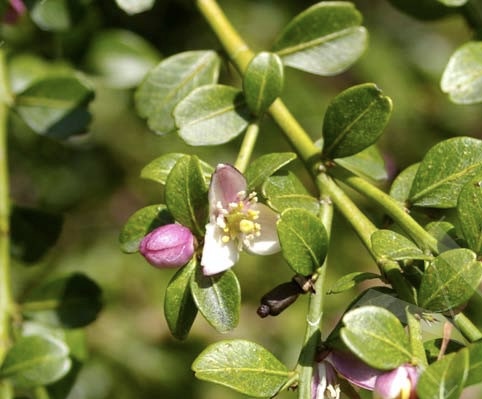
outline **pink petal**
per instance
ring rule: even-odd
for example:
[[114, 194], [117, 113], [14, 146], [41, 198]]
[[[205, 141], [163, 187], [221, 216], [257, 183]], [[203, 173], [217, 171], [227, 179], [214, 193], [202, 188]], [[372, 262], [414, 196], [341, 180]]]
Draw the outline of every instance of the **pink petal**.
[[202, 257], [201, 260], [201, 264], [203, 267], [203, 274], [207, 276], [216, 274], [231, 268], [238, 261], [239, 255], [236, 242], [230, 241], [224, 244], [222, 241], [222, 232], [218, 226], [213, 223], [206, 224], [206, 231]]
[[247, 190], [247, 182], [243, 175], [234, 167], [228, 164], [218, 164], [215, 171], [212, 176], [209, 191], [210, 212], [212, 215], [215, 211], [217, 203], [220, 202], [225, 209], [229, 203], [239, 201], [238, 193]]

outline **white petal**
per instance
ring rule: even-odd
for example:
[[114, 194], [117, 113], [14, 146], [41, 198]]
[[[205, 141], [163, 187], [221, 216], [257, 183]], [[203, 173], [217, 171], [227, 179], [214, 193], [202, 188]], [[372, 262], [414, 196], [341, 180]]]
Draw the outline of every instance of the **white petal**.
[[236, 243], [232, 241], [225, 243], [222, 242], [222, 232], [217, 225], [213, 223], [206, 224], [206, 232], [202, 257], [201, 264], [203, 267], [203, 274], [207, 276], [217, 274], [230, 268], [238, 261], [239, 255]]
[[276, 223], [278, 219], [278, 214], [265, 205], [263, 204], [257, 203], [251, 206], [251, 209], [259, 211], [259, 218], [255, 221], [261, 225], [261, 232], [260, 236], [254, 238], [254, 240], [249, 242], [245, 249], [250, 253], [260, 255], [268, 255], [276, 253], [280, 251], [280, 245], [276, 227]]
[[209, 191], [210, 212], [212, 215], [216, 208], [217, 203], [220, 202], [224, 208], [227, 208], [228, 204], [232, 202], [236, 202], [240, 199], [236, 196], [239, 192], [247, 190], [247, 182], [243, 175], [234, 167], [228, 164], [218, 164], [215, 171], [212, 176]]

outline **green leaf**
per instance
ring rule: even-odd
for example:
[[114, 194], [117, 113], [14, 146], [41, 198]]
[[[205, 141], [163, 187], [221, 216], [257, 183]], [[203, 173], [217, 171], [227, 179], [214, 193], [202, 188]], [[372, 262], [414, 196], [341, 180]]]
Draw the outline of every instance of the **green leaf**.
[[277, 224], [277, 228], [283, 257], [295, 272], [306, 276], [311, 274], [321, 267], [326, 256], [328, 244], [328, 237], [324, 226], [320, 219], [304, 209], [290, 208], [283, 212]]
[[330, 289], [326, 294], [335, 294], [343, 292], [353, 288], [358, 284], [364, 281], [372, 279], [381, 278], [380, 275], [368, 272], [354, 272], [345, 275], [336, 281], [334, 285]]
[[156, 0], [116, 0], [117, 5], [127, 13], [127, 14], [132, 15], [144, 12], [152, 8]]
[[274, 45], [273, 49], [282, 59], [284, 64], [297, 69], [324, 76], [335, 75], [347, 69], [359, 58], [366, 48], [368, 35], [364, 27], [360, 27], [362, 16], [350, 2], [321, 2], [309, 8], [295, 17], [282, 32]]
[[478, 254], [482, 253], [482, 177], [480, 174], [477, 178], [472, 180], [465, 184], [460, 192], [457, 205], [457, 213], [460, 223], [460, 227], [467, 242], [470, 249], [471, 249]]
[[318, 214], [320, 206], [319, 202], [315, 197], [311, 196], [307, 190], [295, 174], [289, 171], [285, 173], [268, 177], [262, 186], [262, 191], [263, 195], [267, 200], [270, 206], [279, 212], [281, 212], [289, 208], [299, 208], [304, 209], [316, 215]]
[[451, 7], [458, 7], [464, 5], [469, 0], [436, 0], [438, 1], [446, 6]]
[[37, 26], [44, 30], [57, 32], [66, 31], [72, 26], [72, 15], [69, 6], [69, 0], [37, 0], [34, 4], [30, 11], [30, 16]]
[[230, 270], [214, 276], [204, 276], [202, 272], [201, 268], [197, 268], [191, 279], [191, 290], [192, 296], [197, 307], [206, 320], [219, 332], [224, 333], [229, 331], [236, 327], [239, 320], [239, 316], [241, 300], [241, 292], [238, 280], [235, 274]]
[[138, 251], [140, 242], [148, 233], [157, 227], [168, 224], [173, 223], [174, 219], [165, 205], [161, 204], [148, 206], [137, 211], [130, 217], [124, 226], [119, 236], [119, 240], [122, 251], [129, 253], [134, 253]]
[[372, 145], [361, 151], [349, 157], [335, 159], [335, 162], [350, 171], [362, 177], [369, 179], [374, 182], [379, 182], [387, 179], [388, 177], [385, 167], [385, 162], [380, 152], [376, 146]]
[[375, 368], [383, 370], [391, 370], [411, 360], [411, 354], [408, 349], [409, 347], [409, 342], [403, 326], [396, 316], [392, 313], [384, 308], [373, 306], [364, 306], [350, 311], [344, 315], [343, 320], [344, 326], [341, 330], [341, 336], [344, 342], [351, 351], [367, 364]]
[[346, 157], [357, 153], [365, 149], [374, 143], [382, 133], [388, 121], [392, 111], [392, 103], [390, 99], [382, 94], [375, 84], [369, 83], [355, 86], [345, 90], [334, 98], [327, 108], [323, 123], [323, 137], [324, 141], [323, 154], [331, 159]]
[[476, 253], [462, 247], [444, 252], [434, 259], [426, 269], [423, 275], [418, 295], [419, 306], [435, 312], [443, 312], [457, 307], [463, 304], [471, 298], [482, 279], [482, 263], [476, 260]]
[[139, 87], [135, 94], [136, 106], [140, 116], [148, 119], [148, 124], [150, 128], [160, 134], [165, 134], [174, 130], [175, 126], [172, 111], [179, 101], [196, 88], [203, 85], [215, 83], [218, 78], [220, 62], [217, 53], [213, 51], [189, 51], [180, 53], [165, 59], [149, 72], [144, 81]]
[[131, 88], [140, 84], [147, 72], [157, 64], [160, 59], [160, 55], [156, 49], [140, 36], [126, 30], [116, 29], [111, 30], [97, 31], [87, 50], [86, 59], [86, 66], [89, 71], [101, 77], [103, 82], [109, 87], [118, 88]]
[[57, 241], [60, 235], [63, 223], [63, 219], [61, 215], [47, 212], [37, 209], [14, 206], [11, 212], [11, 232], [11, 252], [14, 257], [25, 262], [34, 262], [39, 260]]
[[275, 54], [267, 52], [261, 52], [254, 57], [250, 62], [245, 72], [243, 80], [243, 89], [247, 105], [255, 115], [259, 115], [267, 111], [268, 108], [281, 93], [283, 87], [284, 75], [282, 60]]
[[29, 318], [55, 327], [68, 328], [77, 328], [85, 326], [93, 322], [102, 308], [101, 289], [93, 280], [82, 274], [78, 273], [54, 280], [41, 285], [30, 294], [22, 305], [22, 313]]
[[456, 353], [450, 354], [445, 356], [440, 360], [433, 363], [423, 371], [417, 383], [416, 390], [417, 394], [420, 399], [458, 399], [464, 386], [468, 374], [469, 364], [469, 353], [467, 347]]
[[[141, 174], [141, 178], [149, 179], [155, 181], [164, 185], [166, 183], [167, 177], [174, 166], [179, 159], [186, 155], [181, 153], [169, 153], [161, 156], [155, 159], [148, 164], [142, 169]], [[215, 169], [212, 166], [200, 160], [200, 164], [202, 172], [207, 183]]]
[[406, 314], [408, 329], [410, 347], [410, 351], [412, 355], [413, 362], [414, 362], [421, 367], [427, 367], [428, 363], [423, 342], [422, 329], [420, 318], [411, 313], [407, 307]]
[[19, 388], [29, 388], [37, 386], [49, 384], [58, 380], [64, 376], [69, 370], [72, 362], [68, 356], [69, 351], [67, 345], [61, 341], [50, 336], [32, 335], [19, 338], [7, 353], [4, 361], [0, 369], [0, 377], [5, 378], [9, 378], [13, 385]]
[[87, 126], [91, 118], [86, 106], [94, 97], [93, 90], [77, 77], [69, 76], [56, 77], [49, 77], [38, 80], [17, 96], [15, 102], [15, 109], [26, 123], [37, 133], [44, 134], [51, 137], [63, 139], [72, 135], [85, 132]]
[[456, 137], [438, 143], [427, 152], [420, 165], [414, 179], [410, 193], [409, 201], [414, 205], [424, 207], [449, 208], [456, 206], [459, 194], [463, 186], [475, 176], [482, 168], [482, 141], [469, 137]]
[[183, 340], [187, 337], [197, 314], [197, 308], [192, 298], [190, 284], [193, 275], [198, 264], [195, 258], [185, 266], [176, 272], [170, 281], [166, 289], [164, 303], [164, 312], [167, 323], [172, 335], [178, 339]]
[[472, 104], [482, 102], [482, 41], [471, 41], [461, 46], [451, 57], [443, 73], [440, 85], [443, 92], [448, 93], [452, 101], [459, 104]]
[[420, 165], [420, 163], [415, 163], [402, 171], [394, 180], [390, 189], [390, 195], [400, 203], [404, 205], [406, 204], [410, 195], [410, 191], [412, 187], [413, 181]]
[[477, 384], [482, 382], [482, 342], [478, 341], [480, 342], [475, 342], [471, 344], [467, 347], [469, 351], [470, 366], [468, 372], [468, 374], [466, 382], [466, 386]]
[[268, 177], [269, 177], [277, 171], [295, 159], [297, 154], [290, 152], [285, 153], [272, 153], [263, 155], [258, 158], [248, 165], [245, 175], [248, 184], [248, 188], [253, 189], [262, 185]]
[[165, 198], [168, 209], [176, 221], [189, 228], [195, 235], [202, 236], [204, 231], [207, 215], [207, 196], [208, 190], [201, 168], [199, 160], [196, 156], [190, 156], [186, 155], [178, 160], [167, 177], [165, 189]]
[[371, 239], [373, 250], [378, 256], [398, 261], [398, 260], [415, 259], [429, 260], [433, 257], [424, 253], [417, 245], [407, 238], [402, 235], [390, 230], [382, 230], [377, 230], [372, 234]]
[[173, 113], [176, 125], [179, 129], [178, 132], [180, 136], [187, 144], [196, 146], [205, 145], [217, 145], [225, 143], [233, 139], [243, 132], [248, 127], [250, 116], [250, 112], [246, 105], [245, 100], [241, 92], [234, 87], [222, 85], [205, 85], [194, 90], [180, 102], [175, 108]]
[[243, 340], [231, 340], [218, 342], [207, 347], [195, 360], [192, 367], [197, 378], [219, 384], [228, 387], [251, 397], [262, 398], [270, 398], [275, 396], [287, 381], [290, 373], [287, 369], [274, 355], [258, 344]]

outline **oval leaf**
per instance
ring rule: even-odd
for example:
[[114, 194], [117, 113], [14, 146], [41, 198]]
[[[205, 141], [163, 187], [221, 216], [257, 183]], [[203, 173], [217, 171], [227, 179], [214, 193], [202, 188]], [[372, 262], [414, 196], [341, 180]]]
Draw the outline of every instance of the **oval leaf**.
[[72, 362], [68, 356], [69, 351], [67, 345], [61, 341], [50, 336], [31, 335], [23, 337], [17, 340], [7, 353], [4, 361], [0, 369], [0, 376], [4, 378], [9, 378], [13, 385], [19, 388], [29, 388], [48, 384], [56, 381], [63, 377], [69, 370]]
[[164, 312], [166, 320], [172, 335], [178, 339], [183, 340], [187, 337], [195, 318], [197, 314], [197, 308], [192, 298], [190, 284], [192, 276], [195, 272], [197, 265], [196, 259], [193, 259], [184, 267], [177, 271], [170, 281], [166, 289], [164, 303]]
[[354, 287], [358, 284], [364, 281], [372, 279], [381, 278], [380, 275], [368, 272], [354, 272], [343, 276], [335, 282], [335, 283], [327, 293], [332, 294], [340, 293], [348, 290]]
[[68, 328], [77, 328], [85, 326], [94, 321], [102, 307], [101, 292], [100, 288], [93, 280], [82, 274], [75, 273], [70, 276], [57, 279], [46, 283], [40, 286], [30, 294], [22, 305], [22, 313], [29, 318], [55, 327]]
[[392, 111], [392, 103], [390, 99], [382, 94], [375, 84], [368, 83], [352, 87], [344, 91], [335, 97], [328, 106], [323, 123], [324, 155], [332, 159], [346, 157], [357, 153], [365, 149], [374, 143], [382, 133], [388, 121]]
[[471, 298], [482, 279], [482, 263], [476, 260], [476, 253], [462, 247], [444, 252], [434, 259], [424, 272], [420, 286], [418, 299], [420, 307], [436, 312], [443, 312], [457, 307], [463, 304]]
[[207, 186], [203, 176], [198, 158], [194, 156], [183, 156], [175, 165], [167, 178], [165, 190], [165, 199], [168, 207], [175, 220], [185, 226], [191, 229], [191, 231], [199, 236], [203, 235], [205, 222], [207, 215]]
[[418, 396], [422, 399], [458, 399], [464, 386], [468, 374], [469, 364], [469, 356], [468, 349], [464, 348], [458, 352], [444, 356], [441, 360], [436, 361], [423, 371], [417, 383], [416, 391]]
[[369, 179], [374, 182], [378, 182], [386, 180], [388, 176], [385, 166], [385, 162], [380, 152], [376, 146], [373, 145], [351, 156], [343, 158], [336, 159], [335, 162], [343, 167], [360, 176]]
[[411, 188], [409, 200], [413, 205], [424, 207], [449, 208], [456, 206], [459, 194], [463, 186], [475, 176], [482, 168], [482, 141], [469, 137], [456, 137], [444, 141], [437, 144], [427, 152], [418, 169]]
[[191, 279], [191, 290], [194, 301], [197, 307], [206, 320], [219, 332], [224, 333], [230, 331], [238, 324], [241, 299], [241, 293], [239, 283], [234, 273], [230, 270], [214, 276], [204, 276], [202, 272], [201, 268], [197, 268]]
[[38, 80], [17, 96], [15, 102], [15, 108], [22, 118], [35, 132], [52, 137], [63, 139], [72, 135], [85, 132], [87, 125], [90, 121], [91, 117], [87, 109], [87, 105], [94, 97], [93, 91], [81, 80], [72, 76], [64, 76], [62, 77], [49, 77]]
[[117, 5], [124, 10], [127, 14], [132, 15], [146, 11], [152, 8], [156, 0], [116, 0]]
[[460, 226], [463, 233], [464, 237], [468, 244], [469, 248], [478, 254], [482, 253], [482, 175], [480, 177], [467, 183], [462, 189], [459, 196], [457, 206], [457, 214], [460, 221]]
[[188, 144], [197, 146], [204, 145], [216, 145], [225, 143], [233, 139], [243, 132], [248, 126], [250, 117], [250, 113], [246, 105], [245, 100], [241, 92], [233, 87], [222, 85], [206, 85], [194, 90], [175, 107], [174, 112], [175, 123], [179, 129], [178, 133], [183, 140]]
[[426, 260], [432, 259], [432, 256], [425, 254], [417, 245], [407, 238], [391, 230], [377, 230], [371, 235], [371, 240], [374, 252], [379, 256], [393, 260], [419, 259]]
[[456, 103], [463, 104], [470, 104], [482, 102], [482, 41], [473, 41], [465, 44], [458, 49], [451, 57], [442, 76], [441, 83], [441, 90], [449, 94], [451, 100]]
[[288, 171], [287, 173], [278, 175], [270, 176], [265, 182], [262, 187], [262, 192], [271, 207], [279, 212], [281, 212], [289, 208], [302, 208], [316, 215], [319, 213], [320, 203], [315, 197], [311, 196], [300, 180], [292, 172]]
[[390, 189], [390, 195], [399, 202], [404, 205], [405, 205], [408, 200], [412, 186], [414, 180], [420, 164], [416, 163], [408, 167], [401, 172], [394, 180]]
[[362, 360], [369, 365], [375, 368], [383, 370], [390, 370], [410, 361], [412, 355], [407, 348], [409, 348], [409, 340], [401, 323], [397, 317], [392, 313], [384, 308], [373, 306], [365, 306], [349, 311], [343, 318], [344, 327], [341, 330], [341, 337], [350, 350]]
[[[141, 173], [141, 177], [143, 178], [152, 180], [162, 184], [166, 184], [167, 177], [176, 163], [179, 159], [186, 155], [181, 153], [170, 153], [161, 156], [155, 159], [148, 164], [142, 169]], [[209, 180], [214, 170], [212, 166], [200, 160], [200, 165], [206, 182]]]
[[175, 126], [172, 112], [177, 103], [189, 93], [196, 88], [203, 85], [215, 83], [218, 78], [220, 61], [216, 51], [190, 51], [177, 54], [164, 60], [148, 73], [144, 81], [139, 87], [135, 94], [136, 107], [141, 117], [147, 118], [149, 127], [160, 134], [165, 134], [174, 130]]
[[315, 272], [323, 263], [327, 252], [328, 238], [325, 228], [321, 220], [306, 210], [292, 208], [284, 211], [281, 215], [281, 217], [277, 224], [278, 233], [283, 256], [290, 266], [295, 272], [306, 276]]
[[363, 17], [350, 2], [320, 2], [307, 9], [294, 18], [283, 31], [274, 45], [273, 49], [282, 59], [285, 65], [312, 73], [324, 76], [334, 75], [343, 71], [353, 64], [361, 55], [366, 48], [368, 35], [366, 29], [360, 26]]
[[243, 80], [243, 89], [245, 96], [246, 102], [251, 111], [256, 115], [260, 115], [266, 111], [276, 98], [280, 96], [283, 86], [284, 74], [282, 60], [275, 54], [267, 52], [261, 52], [254, 57], [250, 62], [245, 72]]
[[245, 176], [248, 184], [248, 188], [253, 189], [262, 185], [267, 178], [286, 165], [295, 159], [297, 154], [289, 152], [284, 153], [272, 153], [263, 155], [250, 163], [246, 171]]
[[87, 51], [86, 58], [86, 65], [88, 70], [101, 77], [103, 82], [109, 87], [120, 88], [131, 88], [140, 84], [147, 72], [157, 64], [160, 59], [160, 55], [157, 50], [141, 37], [127, 30], [114, 29], [112, 30], [98, 31], [94, 36]]
[[470, 364], [469, 372], [467, 378], [466, 384], [467, 386], [480, 383], [482, 382], [482, 342], [481, 341], [470, 344], [468, 347], [469, 352]]
[[172, 216], [165, 205], [161, 204], [157, 204], [143, 208], [135, 212], [128, 220], [124, 226], [119, 236], [120, 245], [122, 250], [127, 253], [134, 253], [138, 251], [140, 242], [148, 233], [157, 227], [175, 222]]
[[252, 342], [241, 340], [231, 340], [218, 342], [208, 347], [197, 357], [192, 366], [197, 378], [226, 386], [251, 397], [264, 398], [273, 398], [287, 381], [290, 373], [284, 365], [272, 354], [261, 346]]

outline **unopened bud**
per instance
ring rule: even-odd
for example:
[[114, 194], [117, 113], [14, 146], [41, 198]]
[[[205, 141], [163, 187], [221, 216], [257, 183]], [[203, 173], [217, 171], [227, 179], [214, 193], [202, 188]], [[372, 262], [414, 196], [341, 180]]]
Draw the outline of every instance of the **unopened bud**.
[[160, 268], [175, 268], [185, 265], [193, 256], [195, 249], [195, 241], [194, 237], [189, 229], [179, 224], [169, 224], [157, 228], [144, 237], [140, 244], [139, 251], [151, 265]]

